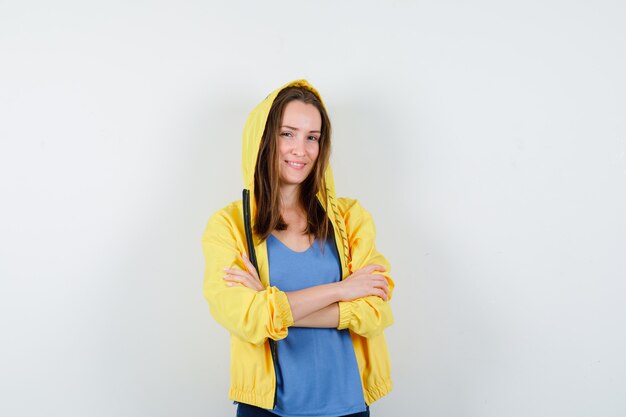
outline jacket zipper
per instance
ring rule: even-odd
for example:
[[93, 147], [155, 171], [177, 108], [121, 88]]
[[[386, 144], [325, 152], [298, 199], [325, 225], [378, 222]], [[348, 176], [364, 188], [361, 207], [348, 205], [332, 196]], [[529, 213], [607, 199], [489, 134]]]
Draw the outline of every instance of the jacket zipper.
[[[244, 226], [246, 235], [246, 240], [248, 248], [248, 256], [250, 261], [258, 272], [259, 271], [254, 244], [252, 237], [250, 206], [250, 191], [244, 188], [243, 193]], [[275, 374], [276, 386], [278, 377], [277, 374], [277, 352], [276, 341], [270, 338], [269, 337], [270, 348]], [[277, 388], [275, 385], [273, 402], [272, 409], [275, 409], [277, 398]]]

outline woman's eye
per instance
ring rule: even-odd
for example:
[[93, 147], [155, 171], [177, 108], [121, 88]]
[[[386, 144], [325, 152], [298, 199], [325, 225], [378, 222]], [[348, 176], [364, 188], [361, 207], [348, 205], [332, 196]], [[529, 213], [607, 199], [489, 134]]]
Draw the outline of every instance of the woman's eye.
[[315, 141], [319, 140], [317, 137], [313, 136], [309, 136], [309, 140]]
[[281, 136], [291, 137], [291, 132], [283, 132], [282, 131]]

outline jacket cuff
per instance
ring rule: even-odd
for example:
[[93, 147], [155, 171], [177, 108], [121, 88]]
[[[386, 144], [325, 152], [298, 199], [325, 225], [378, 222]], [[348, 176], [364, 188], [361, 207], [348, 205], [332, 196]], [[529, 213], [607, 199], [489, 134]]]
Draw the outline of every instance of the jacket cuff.
[[352, 306], [350, 302], [338, 301], [339, 309], [339, 323], [337, 329], [340, 330], [347, 329], [351, 320], [353, 315]]
[[276, 324], [276, 328], [286, 328], [292, 326], [294, 322], [290, 306], [287, 295], [282, 291], [277, 291], [275, 301], [276, 305], [275, 320], [277, 320]]

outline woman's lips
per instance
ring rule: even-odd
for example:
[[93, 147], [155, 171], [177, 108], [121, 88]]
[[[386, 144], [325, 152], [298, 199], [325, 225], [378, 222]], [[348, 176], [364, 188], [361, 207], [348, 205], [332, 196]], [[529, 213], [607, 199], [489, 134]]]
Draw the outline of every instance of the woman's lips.
[[288, 164], [287, 165], [294, 169], [298, 170], [302, 170], [305, 166], [307, 164], [293, 161], [284, 161]]

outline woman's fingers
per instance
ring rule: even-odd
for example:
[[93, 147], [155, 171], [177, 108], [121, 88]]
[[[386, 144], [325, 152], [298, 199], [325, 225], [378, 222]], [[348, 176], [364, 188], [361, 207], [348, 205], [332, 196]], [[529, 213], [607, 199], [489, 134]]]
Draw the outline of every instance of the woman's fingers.
[[383, 276], [379, 274], [373, 274], [371, 275], [373, 280], [378, 283], [384, 285], [385, 288], [388, 288], [388, 283], [387, 279]]
[[224, 280], [228, 281], [227, 285], [232, 286], [236, 283], [240, 283], [249, 288], [259, 291], [263, 290], [263, 287], [261, 283], [253, 277], [249, 276], [250, 275], [245, 276], [235, 275], [230, 274], [223, 277]]
[[387, 292], [383, 291], [379, 289], [373, 295], [377, 296], [386, 301], [388, 300], [388, 297]]
[[376, 275], [370, 275], [369, 278], [369, 284], [371, 287], [372, 291], [376, 292], [376, 294], [371, 294], [374, 295], [378, 295], [378, 291], [382, 291], [386, 295], [387, 295], [389, 290], [388, 288], [388, 284], [385, 278], [379, 275], [375, 274]]
[[250, 272], [242, 270], [231, 268], [224, 268], [224, 271], [231, 275], [241, 276], [242, 277], [246, 277], [248, 276], [253, 277], [253, 276]]
[[362, 278], [370, 275], [378, 271], [379, 272], [384, 272], [386, 271], [385, 267], [382, 266], [377, 264], [370, 264], [358, 270], [351, 274], [349, 278]]
[[254, 266], [250, 261], [247, 256], [246, 251], [242, 252], [242, 257], [244, 264], [250, 273], [256, 278], [260, 280], [257, 272]]
[[247, 281], [245, 278], [232, 275], [227, 275], [222, 278], [226, 281], [228, 281], [227, 285], [229, 286], [233, 286], [235, 282], [236, 283], [240, 283], [245, 285], [246, 286]]
[[360, 269], [355, 273], [360, 274], [371, 274], [375, 271], [379, 271], [382, 272], [386, 271], [385, 267], [381, 265], [375, 264], [370, 264]]
[[371, 284], [371, 295], [378, 296], [387, 302], [389, 289], [387, 280], [383, 277], [377, 274], [369, 276], [371, 277], [370, 286]]
[[257, 272], [255, 268], [248, 258], [246, 252], [241, 253], [244, 265], [247, 270], [244, 270], [232, 268], [224, 268], [224, 270], [228, 275], [224, 279], [233, 282], [226, 285], [232, 286], [236, 282], [240, 283], [249, 288], [259, 291], [264, 289]]
[[341, 288], [344, 289], [342, 296], [342, 301], [351, 301], [358, 298], [369, 296], [377, 296], [386, 301], [388, 300], [389, 287], [387, 279], [383, 276], [379, 274], [371, 274], [358, 277], [358, 279], [346, 279], [340, 282]]
[[372, 288], [379, 288], [388, 293], [389, 289], [388, 281], [383, 275], [377, 274], [371, 274], [365, 275], [355, 277], [363, 281]]

